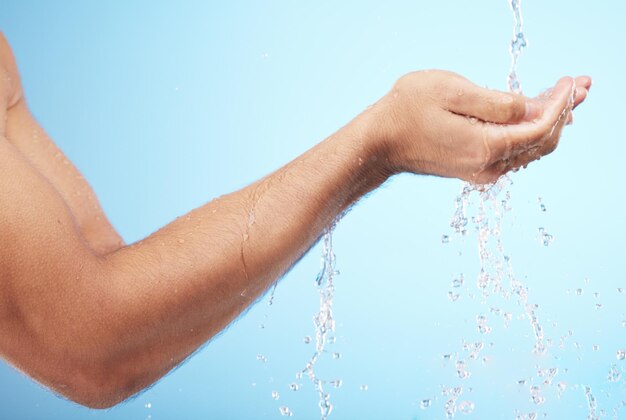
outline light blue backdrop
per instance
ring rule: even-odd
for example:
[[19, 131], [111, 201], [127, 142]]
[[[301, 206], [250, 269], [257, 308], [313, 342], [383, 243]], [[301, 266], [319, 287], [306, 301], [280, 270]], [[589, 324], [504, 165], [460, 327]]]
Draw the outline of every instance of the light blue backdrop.
[[[504, 89], [509, 64], [508, 45], [512, 32], [512, 17], [506, 1], [337, 1], [125, 2], [0, 0], [0, 25], [15, 50], [31, 108], [46, 129], [91, 182], [114, 225], [129, 243], [142, 238], [177, 216], [217, 196], [243, 186], [282, 165], [333, 132], [386, 92], [400, 75], [416, 69], [443, 68], [462, 73], [479, 84]], [[564, 350], [557, 347], [541, 360], [531, 354], [532, 334], [528, 321], [514, 320], [508, 331], [494, 323], [488, 364], [475, 363], [463, 397], [476, 403], [473, 418], [515, 418], [514, 410], [545, 412], [552, 418], [586, 418], [589, 410], [580, 384], [591, 385], [601, 407], [609, 413], [626, 397], [625, 382], [608, 383], [607, 371], [616, 361], [616, 350], [626, 347], [625, 296], [615, 289], [625, 287], [623, 245], [625, 231], [623, 171], [626, 148], [622, 131], [626, 34], [623, 29], [626, 4], [617, 0], [588, 2], [523, 0], [528, 47], [520, 59], [519, 75], [526, 92], [535, 95], [562, 75], [591, 74], [595, 83], [588, 101], [577, 113], [574, 127], [567, 129], [558, 152], [514, 176], [512, 212], [507, 218], [503, 240], [514, 260], [516, 274], [526, 282], [548, 336], [555, 339], [573, 330]], [[359, 204], [339, 225], [335, 239], [338, 265], [342, 273], [336, 282], [337, 360], [324, 359], [319, 367], [327, 378], [341, 378], [344, 386], [331, 392], [335, 419], [443, 419], [441, 386], [460, 383], [441, 354], [460, 352], [462, 340], [476, 337], [474, 315], [487, 309], [469, 296], [478, 268], [474, 237], [442, 246], [440, 236], [447, 232], [460, 181], [401, 175]], [[298, 418], [319, 418], [315, 392], [306, 380], [298, 393], [287, 388], [313, 351], [301, 338], [314, 332], [311, 320], [319, 302], [312, 282], [320, 265], [318, 246], [278, 285], [272, 307], [266, 298], [178, 370], [132, 401], [108, 411], [91, 411], [59, 399], [5, 365], [0, 365], [0, 417], [8, 419], [172, 419], [251, 419], [280, 417], [278, 407], [288, 405]], [[516, 381], [533, 377], [536, 365], [558, 366], [568, 388], [561, 399], [548, 392], [546, 404], [533, 408], [527, 389]], [[469, 287], [457, 303], [447, 299], [452, 274], [464, 270]], [[538, 243], [537, 228], [542, 226], [556, 237], [547, 249]], [[435, 398], [431, 407], [422, 411], [418, 402]], [[548, 210], [542, 214], [536, 201], [540, 195]], [[282, 394], [278, 402], [270, 398], [273, 389]], [[257, 353], [268, 357], [265, 365], [256, 360]]]

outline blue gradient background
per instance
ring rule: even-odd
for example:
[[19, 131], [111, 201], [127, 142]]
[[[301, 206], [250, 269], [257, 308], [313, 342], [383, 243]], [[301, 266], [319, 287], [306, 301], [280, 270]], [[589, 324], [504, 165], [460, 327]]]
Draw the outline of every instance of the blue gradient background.
[[[0, 26], [14, 48], [31, 108], [44, 127], [90, 181], [115, 227], [128, 242], [136, 241], [185, 212], [217, 196], [239, 188], [272, 171], [326, 137], [384, 94], [399, 76], [417, 69], [442, 68], [459, 72], [481, 85], [503, 89], [509, 65], [508, 44], [512, 34], [512, 17], [506, 1], [347, 1], [125, 2], [0, 0]], [[536, 94], [565, 74], [591, 74], [595, 83], [587, 103], [576, 112], [575, 126], [566, 130], [559, 151], [513, 176], [513, 213], [508, 215], [503, 238], [518, 275], [530, 286], [530, 301], [540, 304], [539, 315], [549, 338], [575, 331], [565, 348], [540, 359], [531, 354], [532, 334], [528, 321], [514, 320], [508, 331], [494, 321], [490, 364], [476, 364], [463, 397], [477, 403], [472, 419], [514, 418], [514, 410], [531, 410], [527, 388], [517, 386], [518, 379], [530, 379], [538, 363], [559, 367], [569, 387], [561, 400], [547, 392], [548, 403], [534, 409], [553, 418], [583, 419], [589, 414], [580, 384], [591, 384], [599, 403], [609, 413], [626, 397], [625, 382], [609, 383], [606, 376], [617, 349], [626, 347], [625, 296], [615, 289], [624, 286], [623, 241], [625, 231], [623, 171], [626, 148], [622, 131], [626, 34], [622, 31], [626, 5], [621, 1], [523, 1], [528, 47], [520, 59], [519, 74], [526, 93]], [[474, 315], [488, 309], [465, 293], [457, 303], [446, 298], [453, 273], [464, 271], [471, 290], [478, 267], [475, 238], [442, 246], [460, 181], [404, 175], [396, 177], [357, 206], [338, 226], [335, 238], [339, 275], [335, 303], [340, 360], [324, 359], [319, 366], [324, 377], [343, 379], [343, 387], [332, 391], [333, 419], [444, 419], [440, 386], [456, 384], [452, 367], [443, 362], [441, 354], [459, 352], [462, 339], [476, 339]], [[202, 419], [280, 418], [278, 407], [287, 404], [298, 418], [319, 418], [316, 394], [306, 380], [298, 393], [287, 388], [313, 351], [301, 338], [313, 332], [312, 317], [319, 303], [313, 283], [318, 268], [320, 250], [318, 245], [279, 283], [272, 307], [266, 297], [188, 362], [137, 398], [108, 411], [92, 411], [61, 400], [4, 364], [0, 364], [0, 417], [8, 419]], [[556, 238], [549, 248], [539, 244], [536, 231], [542, 225]], [[419, 400], [436, 397], [432, 408], [420, 410]], [[541, 214], [536, 197], [542, 196], [548, 211]], [[255, 359], [260, 352], [269, 359], [264, 365]], [[281, 393], [279, 402], [270, 397], [272, 389]], [[582, 297], [570, 291], [585, 288]]]

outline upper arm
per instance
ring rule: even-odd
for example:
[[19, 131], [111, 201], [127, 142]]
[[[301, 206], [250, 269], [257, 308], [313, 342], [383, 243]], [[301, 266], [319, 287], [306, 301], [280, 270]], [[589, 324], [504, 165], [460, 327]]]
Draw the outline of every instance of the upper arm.
[[93, 191], [81, 174], [47, 135], [30, 113], [25, 100], [15, 58], [7, 41], [0, 31], [0, 136], [5, 136], [19, 151], [57, 190], [73, 214], [83, 236], [94, 251], [101, 255], [118, 249], [124, 244], [120, 237], [108, 221]]
[[79, 372], [80, 366], [76, 366], [76, 372], [72, 371], [71, 359], [78, 344], [80, 324], [90, 317], [90, 309], [83, 303], [94, 299], [82, 299], [80, 295], [86, 289], [80, 283], [92, 280], [99, 261], [86, 245], [77, 228], [74, 218], [55, 188], [25, 160], [23, 156], [5, 139], [0, 137], [0, 254], [0, 355], [9, 362], [40, 382], [57, 390], [62, 389], [69, 375]]
[[106, 217], [94, 192], [80, 172], [56, 145], [34, 118], [28, 108], [23, 98], [7, 112], [7, 138], [36, 170], [40, 172], [57, 191], [71, 212], [82, 235], [93, 250], [99, 254], [109, 253], [120, 248], [123, 244], [121, 239]]

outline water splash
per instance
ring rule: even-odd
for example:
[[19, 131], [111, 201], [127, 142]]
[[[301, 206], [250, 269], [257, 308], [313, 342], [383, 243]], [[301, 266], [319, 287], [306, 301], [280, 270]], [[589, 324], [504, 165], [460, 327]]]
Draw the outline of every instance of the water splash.
[[[506, 175], [499, 178], [495, 183], [487, 185], [473, 185], [465, 182], [455, 202], [455, 211], [450, 224], [456, 235], [467, 236], [469, 221], [477, 233], [478, 254], [480, 266], [475, 285], [480, 292], [484, 305], [494, 296], [498, 296], [506, 301], [516, 296], [518, 305], [523, 308], [524, 315], [529, 320], [534, 336], [533, 352], [543, 354], [546, 350], [543, 328], [537, 314], [538, 305], [529, 303], [527, 287], [515, 276], [511, 258], [505, 251], [501, 237], [504, 215], [511, 210], [510, 203], [511, 196], [508, 190], [512, 183], [511, 179]], [[477, 331], [483, 336], [491, 333], [492, 328], [489, 324], [487, 315], [480, 313], [476, 317]], [[504, 326], [508, 327], [514, 313], [491, 306], [489, 310], [494, 315], [503, 319]], [[469, 377], [469, 372], [461, 359], [457, 364], [457, 377], [462, 378]], [[453, 287], [459, 286], [463, 283], [462, 276], [453, 280]], [[472, 217], [468, 214], [471, 209], [476, 213]], [[477, 195], [478, 199], [476, 204], [471, 198]], [[464, 369], [458, 369], [460, 364]]]
[[[315, 280], [320, 298], [320, 309], [313, 319], [315, 330], [315, 351], [303, 370], [299, 373], [306, 374], [312, 383], [319, 396], [318, 405], [320, 409], [322, 420], [326, 420], [333, 410], [333, 406], [330, 401], [330, 394], [323, 385], [327, 384], [338, 389], [343, 382], [339, 379], [331, 381], [324, 381], [317, 376], [314, 369], [321, 356], [325, 353], [327, 344], [335, 342], [334, 332], [335, 328], [335, 321], [333, 315], [334, 279], [339, 273], [336, 269], [336, 261], [333, 249], [333, 231], [339, 219], [335, 219], [325, 231], [322, 240], [322, 266]], [[342, 357], [340, 353], [335, 352], [332, 356], [336, 360]]]

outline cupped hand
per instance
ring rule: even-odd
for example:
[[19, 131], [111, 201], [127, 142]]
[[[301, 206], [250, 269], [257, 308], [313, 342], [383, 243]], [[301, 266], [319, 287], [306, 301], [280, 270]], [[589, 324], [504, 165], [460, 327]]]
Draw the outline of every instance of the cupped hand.
[[518, 94], [496, 91], [483, 88], [454, 73], [433, 70], [411, 73], [401, 78], [390, 92], [373, 107], [377, 118], [376, 127], [377, 135], [391, 173], [408, 172], [458, 178], [478, 184], [494, 182], [498, 177], [511, 170], [515, 170], [553, 151], [556, 147], [564, 125], [571, 121], [571, 111], [586, 98], [592, 80], [584, 75], [575, 79], [568, 77], [560, 79], [554, 87], [543, 94], [531, 99]]

